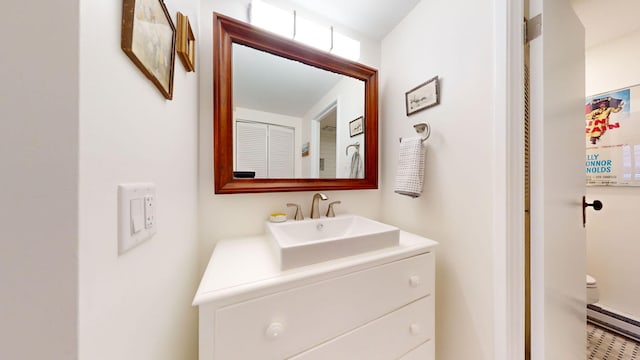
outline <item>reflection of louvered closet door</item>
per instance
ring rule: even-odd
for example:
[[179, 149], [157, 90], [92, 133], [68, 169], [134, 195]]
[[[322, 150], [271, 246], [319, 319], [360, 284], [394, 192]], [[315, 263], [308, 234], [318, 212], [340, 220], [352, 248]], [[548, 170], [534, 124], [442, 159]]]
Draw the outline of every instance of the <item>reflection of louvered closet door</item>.
[[290, 128], [280, 126], [261, 123], [242, 121], [236, 122], [236, 171], [255, 171], [257, 178], [290, 178], [294, 177], [294, 130]]
[[294, 129], [285, 127], [272, 125], [268, 125], [268, 132], [269, 136], [268, 147], [268, 178], [294, 178]]

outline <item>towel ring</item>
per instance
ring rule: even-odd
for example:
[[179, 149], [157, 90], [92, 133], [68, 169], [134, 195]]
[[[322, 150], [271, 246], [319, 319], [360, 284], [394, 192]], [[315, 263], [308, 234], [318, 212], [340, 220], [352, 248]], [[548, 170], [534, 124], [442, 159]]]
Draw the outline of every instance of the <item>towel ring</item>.
[[[418, 134], [423, 134], [422, 137], [421, 142], [424, 143], [430, 136], [430, 126], [426, 123], [420, 123], [413, 125], [413, 126]], [[402, 137], [400, 137], [398, 141], [402, 142]]]
[[348, 155], [348, 152], [350, 147], [354, 147], [358, 153], [360, 145], [359, 142], [356, 142], [356, 143], [349, 145], [346, 147], [346, 155]]

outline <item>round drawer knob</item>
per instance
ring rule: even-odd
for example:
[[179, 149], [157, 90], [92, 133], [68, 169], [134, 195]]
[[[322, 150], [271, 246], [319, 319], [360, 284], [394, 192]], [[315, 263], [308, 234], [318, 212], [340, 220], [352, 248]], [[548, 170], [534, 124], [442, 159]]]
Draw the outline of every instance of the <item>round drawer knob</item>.
[[411, 287], [415, 288], [419, 286], [420, 284], [420, 277], [416, 275], [414, 275], [409, 278], [409, 283]]
[[409, 329], [411, 334], [413, 335], [417, 335], [419, 334], [421, 329], [419, 324], [415, 323], [413, 324], [411, 324]]
[[268, 338], [272, 339], [276, 339], [277, 338], [283, 333], [284, 329], [284, 325], [282, 323], [276, 322], [272, 322], [267, 328], [265, 332], [265, 334]]

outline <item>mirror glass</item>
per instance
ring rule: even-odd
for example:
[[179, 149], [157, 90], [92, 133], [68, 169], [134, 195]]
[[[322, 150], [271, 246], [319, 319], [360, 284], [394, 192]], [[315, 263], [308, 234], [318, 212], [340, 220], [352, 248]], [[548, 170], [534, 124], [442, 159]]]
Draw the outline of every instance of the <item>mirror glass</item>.
[[255, 178], [364, 178], [364, 133], [350, 132], [350, 122], [363, 116], [365, 95], [364, 81], [328, 71], [239, 44], [232, 44], [233, 61], [232, 72], [233, 78], [234, 136], [234, 172], [255, 172]]
[[250, 25], [215, 13], [214, 24], [214, 176], [216, 193], [224, 193], [377, 188], [377, 70], [334, 56], [258, 29]]

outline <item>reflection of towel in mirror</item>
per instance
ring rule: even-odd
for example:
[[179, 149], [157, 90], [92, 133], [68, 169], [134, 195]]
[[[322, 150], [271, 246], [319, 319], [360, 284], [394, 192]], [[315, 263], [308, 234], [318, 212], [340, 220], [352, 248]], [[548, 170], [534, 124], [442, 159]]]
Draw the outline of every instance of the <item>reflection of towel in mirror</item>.
[[409, 196], [415, 198], [420, 196], [423, 188], [425, 152], [422, 143], [422, 138], [417, 137], [405, 138], [401, 140], [396, 178], [394, 189], [396, 193]]
[[352, 178], [362, 178], [363, 176], [363, 172], [361, 158], [360, 153], [357, 151], [353, 153], [351, 161], [350, 173], [349, 177]]

